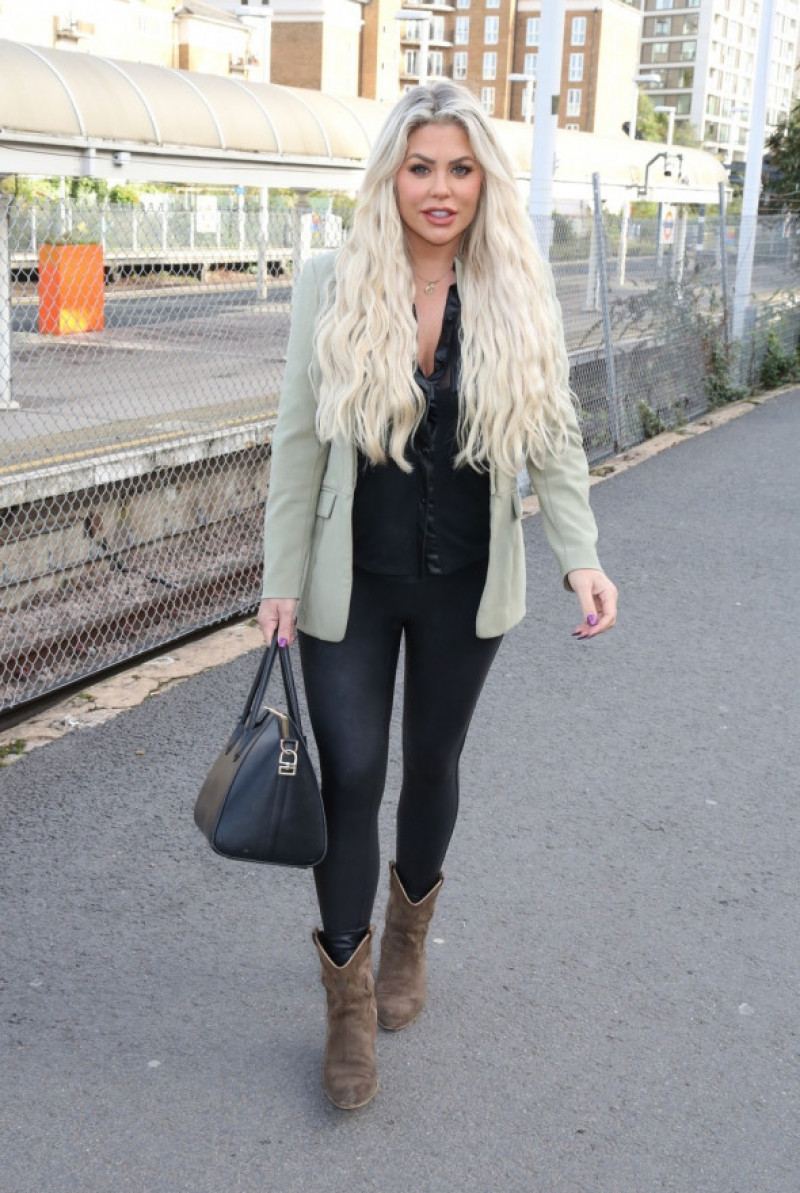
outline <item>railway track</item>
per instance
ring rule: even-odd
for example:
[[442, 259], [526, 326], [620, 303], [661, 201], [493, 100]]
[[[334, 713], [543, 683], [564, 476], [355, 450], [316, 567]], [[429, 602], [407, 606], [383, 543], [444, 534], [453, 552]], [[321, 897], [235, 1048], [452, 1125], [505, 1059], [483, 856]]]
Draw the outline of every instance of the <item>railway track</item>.
[[55, 691], [72, 686], [114, 666], [253, 609], [259, 595], [261, 509], [217, 524], [211, 536], [206, 528], [173, 536], [167, 553], [163, 543], [93, 560], [58, 588], [0, 616], [0, 720]]

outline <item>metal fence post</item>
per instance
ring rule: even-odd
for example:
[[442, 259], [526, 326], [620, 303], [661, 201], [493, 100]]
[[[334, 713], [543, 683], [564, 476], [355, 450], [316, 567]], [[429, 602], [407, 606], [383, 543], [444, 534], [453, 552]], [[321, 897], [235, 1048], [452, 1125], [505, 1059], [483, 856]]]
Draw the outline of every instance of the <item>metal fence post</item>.
[[621, 287], [625, 284], [626, 276], [627, 253], [630, 218], [630, 202], [626, 194], [622, 209], [620, 231], [620, 237], [618, 253], [618, 283]]
[[723, 334], [726, 350], [729, 344], [730, 315], [727, 252], [726, 204], [725, 183], [719, 182], [719, 242], [720, 272], [723, 314]]
[[672, 263], [672, 279], [680, 286], [683, 280], [685, 260], [687, 233], [687, 212], [685, 204], [678, 207]]
[[312, 238], [311, 211], [307, 203], [307, 196], [303, 194], [294, 208], [293, 233], [293, 277], [297, 279], [306, 261], [311, 256]]
[[660, 201], [658, 204], [656, 222], [656, 253], [655, 262], [656, 270], [659, 271], [663, 268], [664, 254], [663, 230], [664, 212], [664, 204]]
[[594, 203], [594, 222], [600, 301], [601, 305], [606, 366], [607, 395], [610, 429], [614, 447], [616, 451], [621, 447], [617, 411], [616, 377], [613, 339], [610, 315], [606, 255], [600, 189], [600, 173], [594, 172], [592, 176]]
[[591, 224], [589, 254], [587, 273], [587, 285], [584, 311], [597, 311], [599, 307], [599, 295], [598, 256], [596, 222], [593, 215]]
[[267, 248], [269, 244], [269, 188], [261, 188], [257, 218], [257, 301], [264, 302], [268, 297], [268, 285]]
[[12, 410], [20, 408], [12, 399], [11, 386], [12, 319], [11, 296], [10, 211], [11, 201], [8, 197], [0, 196], [0, 410]]

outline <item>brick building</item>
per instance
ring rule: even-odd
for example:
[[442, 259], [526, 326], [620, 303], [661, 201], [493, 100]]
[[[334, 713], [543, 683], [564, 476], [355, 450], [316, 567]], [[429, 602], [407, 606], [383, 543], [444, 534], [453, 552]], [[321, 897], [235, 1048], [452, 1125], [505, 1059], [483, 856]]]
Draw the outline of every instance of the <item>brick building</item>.
[[[403, 6], [403, 11], [418, 10], [420, 19], [399, 22], [399, 90], [419, 82], [422, 50], [427, 28], [428, 55], [427, 78], [446, 77], [468, 84], [480, 97], [488, 113], [504, 119], [526, 120], [532, 102], [538, 59], [542, 0], [416, 0]], [[603, 133], [618, 132], [631, 111], [635, 75], [638, 70], [641, 12], [625, 0], [567, 0], [562, 62], [559, 123], [560, 127]], [[365, 35], [372, 25], [386, 24], [380, 4], [373, 4], [364, 9]], [[509, 77], [517, 75], [529, 75], [531, 83]], [[387, 8], [393, 13], [399, 11], [397, 3]], [[631, 83], [626, 87], [620, 82], [627, 76]]]

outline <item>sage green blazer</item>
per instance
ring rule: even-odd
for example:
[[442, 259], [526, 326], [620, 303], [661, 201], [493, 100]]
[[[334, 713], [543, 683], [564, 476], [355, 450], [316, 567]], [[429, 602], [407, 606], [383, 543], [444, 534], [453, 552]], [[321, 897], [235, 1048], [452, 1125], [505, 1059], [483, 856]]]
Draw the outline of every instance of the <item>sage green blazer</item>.
[[[325, 640], [340, 641], [346, 633], [352, 585], [352, 508], [358, 457], [353, 445], [319, 442], [315, 428], [316, 398], [320, 377], [313, 339], [316, 316], [328, 285], [333, 283], [335, 251], [310, 258], [295, 285], [286, 364], [272, 449], [271, 469], [265, 517], [263, 596], [275, 598], [299, 598], [297, 625], [302, 631]], [[546, 534], [564, 579], [573, 568], [600, 568], [596, 550], [596, 526], [589, 504], [588, 468], [576, 417], [570, 423], [568, 448], [541, 468], [527, 465], [532, 486], [539, 500]], [[476, 621], [476, 634], [483, 639], [502, 635], [525, 615], [526, 581], [521, 502], [516, 478], [491, 469], [490, 549], [487, 577]], [[461, 262], [456, 260], [457, 283], [461, 278]]]

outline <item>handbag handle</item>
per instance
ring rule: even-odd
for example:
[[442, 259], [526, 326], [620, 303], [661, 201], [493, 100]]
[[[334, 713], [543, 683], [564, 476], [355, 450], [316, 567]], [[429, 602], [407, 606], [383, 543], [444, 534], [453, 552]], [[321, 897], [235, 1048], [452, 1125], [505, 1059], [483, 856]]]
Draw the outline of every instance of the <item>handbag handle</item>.
[[276, 635], [269, 647], [264, 650], [256, 677], [249, 693], [241, 719], [245, 729], [252, 729], [258, 722], [261, 708], [277, 655], [280, 659], [283, 684], [289, 715], [299, 734], [304, 737], [296, 687], [288, 647], [279, 648]]

